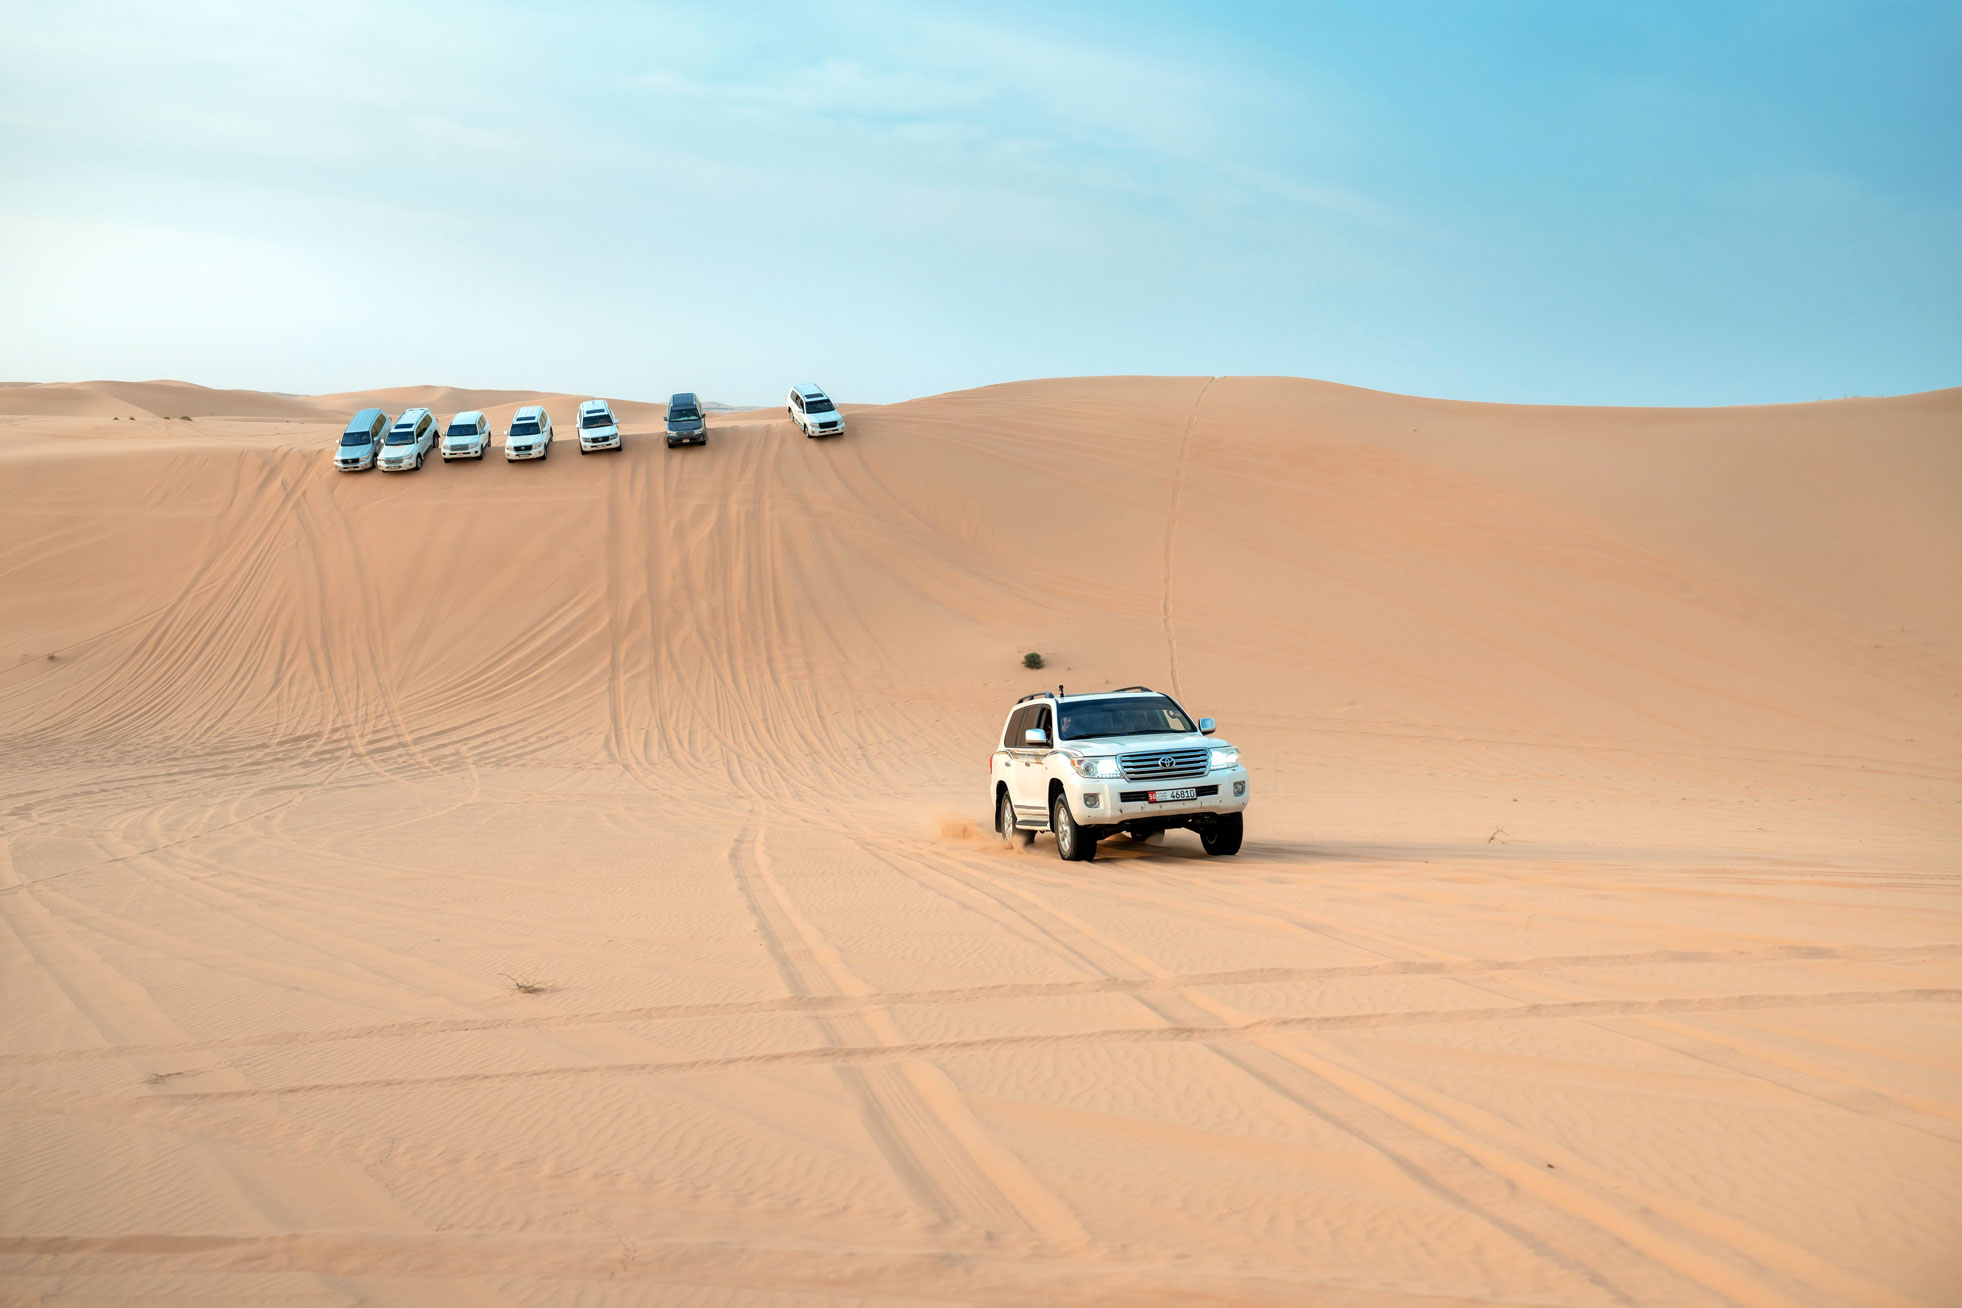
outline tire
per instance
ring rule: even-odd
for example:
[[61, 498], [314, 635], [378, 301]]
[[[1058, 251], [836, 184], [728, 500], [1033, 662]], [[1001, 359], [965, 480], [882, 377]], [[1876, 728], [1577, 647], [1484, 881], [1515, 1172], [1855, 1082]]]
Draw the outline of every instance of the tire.
[[1033, 843], [1034, 833], [1020, 828], [1015, 814], [1011, 795], [1003, 788], [998, 799], [995, 817], [995, 830], [1005, 845], [1027, 847]]
[[582, 443], [579, 447], [579, 453], [583, 456], [592, 452], [586, 447]]
[[1239, 813], [1220, 815], [1211, 823], [1197, 829], [1205, 853], [1214, 856], [1229, 856], [1237, 854], [1242, 846], [1244, 826], [1243, 815]]
[[1070, 810], [1066, 796], [1059, 792], [1051, 800], [1051, 826], [1056, 838], [1059, 858], [1065, 861], [1090, 861], [1095, 858], [1097, 843], [1093, 833], [1076, 822]]

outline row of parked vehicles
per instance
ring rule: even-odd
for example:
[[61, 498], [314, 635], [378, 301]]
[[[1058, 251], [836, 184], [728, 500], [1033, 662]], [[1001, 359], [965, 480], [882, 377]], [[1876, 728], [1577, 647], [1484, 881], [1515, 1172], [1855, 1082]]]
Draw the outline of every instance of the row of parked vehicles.
[[[484, 459], [490, 450], [496, 432], [483, 411], [456, 413], [444, 429], [430, 408], [411, 408], [392, 420], [380, 407], [359, 410], [341, 435], [335, 454], [335, 468], [350, 472], [377, 468], [386, 472], [419, 470], [433, 452], [444, 461]], [[548, 459], [554, 440], [553, 420], [542, 405], [517, 408], [504, 434], [502, 450], [506, 462]], [[845, 427], [842, 413], [818, 386], [801, 383], [790, 390], [786, 410], [806, 437], [841, 435]], [[577, 447], [581, 455], [622, 448], [620, 423], [606, 400], [592, 399], [580, 403], [576, 423]], [[677, 393], [669, 399], [664, 428], [666, 446], [706, 445], [708, 436], [705, 408], [694, 393]]]

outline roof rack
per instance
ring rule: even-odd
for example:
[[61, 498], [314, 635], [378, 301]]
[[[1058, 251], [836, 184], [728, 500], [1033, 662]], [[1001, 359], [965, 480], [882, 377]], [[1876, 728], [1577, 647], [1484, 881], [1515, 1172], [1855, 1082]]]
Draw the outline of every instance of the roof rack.
[[1141, 692], [1154, 693], [1150, 687], [1142, 685], [1133, 685], [1102, 693], [1123, 693], [1135, 691]]
[[1050, 697], [1051, 692], [1045, 691], [1040, 691], [1022, 696], [1015, 701], [1018, 704], [1032, 700]]

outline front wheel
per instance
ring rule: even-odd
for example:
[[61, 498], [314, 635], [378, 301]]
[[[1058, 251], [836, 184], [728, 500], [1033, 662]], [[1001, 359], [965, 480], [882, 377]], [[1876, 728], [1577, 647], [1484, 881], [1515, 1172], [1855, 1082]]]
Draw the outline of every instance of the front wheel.
[[1087, 830], [1076, 822], [1070, 810], [1066, 796], [1059, 792], [1051, 801], [1051, 826], [1056, 838], [1058, 855], [1063, 861], [1090, 861], [1095, 858], [1097, 841]]
[[1026, 847], [1033, 843], [1034, 833], [1019, 828], [1011, 796], [1005, 789], [1000, 794], [997, 806], [995, 828], [1004, 844]]
[[1210, 823], [1197, 829], [1205, 854], [1217, 856], [1228, 856], [1237, 854], [1241, 849], [1244, 826], [1243, 815], [1238, 813], [1220, 815]]

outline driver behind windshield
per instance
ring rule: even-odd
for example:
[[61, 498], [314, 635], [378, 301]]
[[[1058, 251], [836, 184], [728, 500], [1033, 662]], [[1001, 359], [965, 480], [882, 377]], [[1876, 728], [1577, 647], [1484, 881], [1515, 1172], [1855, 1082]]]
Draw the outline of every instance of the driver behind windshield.
[[1075, 739], [1162, 734], [1187, 734], [1196, 730], [1180, 709], [1164, 696], [1135, 697], [1064, 702], [1060, 707], [1060, 739]]

